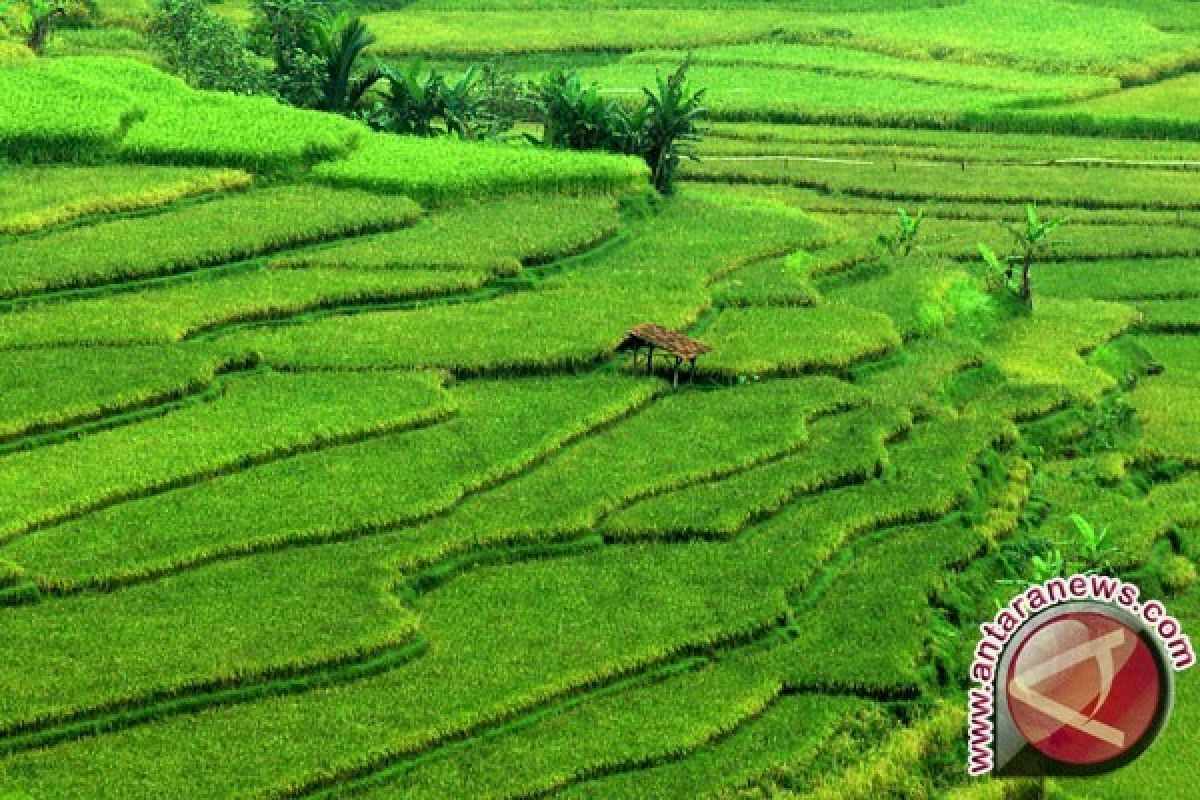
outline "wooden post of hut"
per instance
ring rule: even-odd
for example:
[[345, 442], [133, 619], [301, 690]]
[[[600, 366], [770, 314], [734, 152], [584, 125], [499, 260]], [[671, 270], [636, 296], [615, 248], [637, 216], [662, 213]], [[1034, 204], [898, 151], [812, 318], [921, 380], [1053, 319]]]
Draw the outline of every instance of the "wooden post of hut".
[[700, 355], [710, 352], [710, 347], [683, 334], [653, 323], [644, 323], [630, 328], [625, 339], [618, 348], [619, 351], [633, 351], [633, 369], [636, 372], [641, 347], [647, 347], [647, 372], [651, 374], [653, 353], [656, 348], [662, 350], [674, 359], [672, 371], [672, 386], [678, 387], [680, 369], [686, 361], [690, 366], [690, 379], [694, 381], [697, 369], [697, 360]]

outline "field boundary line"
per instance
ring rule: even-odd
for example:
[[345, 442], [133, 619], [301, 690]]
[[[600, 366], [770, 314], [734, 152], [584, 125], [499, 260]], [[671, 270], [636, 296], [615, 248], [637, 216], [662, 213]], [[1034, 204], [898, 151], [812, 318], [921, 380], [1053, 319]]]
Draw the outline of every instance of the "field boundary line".
[[5, 755], [48, 747], [67, 741], [116, 732], [177, 715], [254, 701], [268, 697], [295, 694], [363, 679], [392, 669], [416, 659], [428, 649], [429, 642], [418, 632], [398, 641], [382, 642], [358, 653], [349, 652], [311, 665], [279, 665], [265, 668], [258, 673], [230, 679], [207, 680], [125, 697], [110, 703], [6, 726], [0, 733], [0, 754]]
[[[545, 450], [507, 468], [483, 473], [481, 480], [474, 486], [469, 486], [454, 501], [437, 510], [402, 516], [386, 522], [322, 533], [309, 531], [278, 539], [254, 541], [213, 553], [188, 554], [191, 558], [153, 564], [136, 571], [121, 572], [88, 581], [65, 583], [46, 582], [43, 575], [39, 581], [42, 590], [54, 597], [66, 597], [89, 591], [110, 592], [159, 580], [191, 570], [216, 564], [294, 548], [323, 546], [380, 535], [428, 523], [451, 514], [464, 502], [474, 496], [501, 487], [539, 467], [548, 459], [571, 447], [643, 412], [661, 398], [666, 391], [665, 384], [656, 387], [631, 405], [610, 416], [597, 420], [592, 426], [568, 434], [548, 443]], [[384, 436], [405, 433], [408, 429], [378, 434]]]
[[198, 470], [194, 473], [163, 480], [134, 489], [117, 490], [82, 507], [68, 509], [27, 520], [0, 536], [0, 548], [13, 541], [88, 515], [130, 502], [209, 482], [215, 478], [227, 476], [304, 454], [369, 440], [439, 424], [455, 414], [455, 408], [435, 406], [418, 410], [408, 417], [365, 431], [361, 430], [342, 434], [324, 435], [296, 445], [288, 446], [247, 458], [238, 458], [220, 466]]
[[91, 434], [114, 429], [164, 416], [177, 410], [216, 399], [223, 393], [224, 378], [234, 374], [253, 371], [260, 366], [253, 358], [228, 358], [216, 363], [213, 367], [211, 376], [196, 379], [187, 385], [169, 388], [143, 399], [124, 405], [102, 407], [83, 413], [59, 423], [35, 424], [15, 433], [0, 435], [0, 457], [78, 439]]

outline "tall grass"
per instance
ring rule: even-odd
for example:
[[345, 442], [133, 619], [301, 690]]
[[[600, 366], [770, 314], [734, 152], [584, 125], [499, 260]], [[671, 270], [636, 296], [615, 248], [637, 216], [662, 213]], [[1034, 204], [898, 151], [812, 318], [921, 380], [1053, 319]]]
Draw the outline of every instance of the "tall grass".
[[1119, 89], [1120, 83], [1113, 77], [1064, 73], [1046, 74], [1001, 67], [976, 66], [935, 60], [914, 60], [843, 47], [772, 43], [699, 48], [691, 51], [640, 51], [624, 58], [625, 63], [673, 64], [681, 62], [688, 54], [697, 65], [733, 67], [765, 67], [855, 78], [896, 79], [939, 86], [1012, 92], [1061, 92], [1067, 97], [1086, 97]]
[[202, 353], [174, 352], [166, 349], [146, 348], [140, 350], [104, 352], [58, 349], [20, 351], [0, 354], [0, 442], [39, 431], [64, 427], [181, 397], [211, 384], [225, 361]]
[[355, 239], [299, 254], [281, 256], [271, 261], [272, 266], [287, 267], [305, 266], [360, 270], [392, 269], [479, 270], [500, 274], [516, 274], [525, 264], [542, 264], [584, 250], [617, 233], [618, 224], [615, 198], [604, 194], [570, 195], [507, 195], [482, 202], [468, 202], [423, 216], [414, 226], [399, 232]]
[[241, 269], [206, 279], [165, 282], [136, 292], [128, 291], [38, 305], [0, 316], [0, 346], [15, 347], [62, 345], [166, 344], [226, 327], [282, 319], [325, 309], [417, 301], [480, 288], [490, 279], [489, 273], [473, 270], [418, 269], [359, 272], [341, 269]]
[[0, 235], [28, 233], [88, 216], [142, 210], [209, 193], [242, 189], [251, 185], [253, 178], [247, 173], [234, 170], [205, 170], [165, 167], [18, 167], [0, 172]]
[[787, 13], [773, 10], [703, 11], [653, 9], [616, 10], [598, 9], [581, 14], [578, 9], [540, 10], [512, 11], [433, 11], [415, 10], [369, 14], [363, 19], [380, 39], [375, 51], [386, 56], [418, 54], [488, 56], [501, 53], [628, 51], [650, 47], [691, 47], [706, 44], [749, 42], [766, 35], [787, 20]]
[[[347, 440], [381, 434], [446, 417], [450, 410], [440, 390], [441, 376], [426, 374], [343, 375], [287, 375], [266, 373], [227, 377], [219, 398], [132, 426], [115, 428], [79, 439], [10, 455], [0, 463], [0, 480], [9, 513], [0, 525], [0, 538], [6, 539], [119, 502], [244, 467], [257, 461], [270, 460]], [[35, 483], [27, 479], [32, 473], [43, 477]]]
[[0, 298], [51, 290], [118, 283], [131, 279], [183, 272], [243, 259], [337, 236], [398, 227], [415, 220], [420, 208], [405, 198], [379, 198], [364, 192], [341, 191], [315, 186], [275, 187], [186, 206], [157, 216], [110, 220], [92, 226], [52, 232], [45, 236], [0, 243], [0, 258], [7, 266], [0, 280]]
[[647, 168], [637, 159], [603, 154], [554, 151], [527, 146], [466, 142], [448, 138], [428, 139], [371, 133], [348, 158], [318, 165], [313, 171], [315, 179], [335, 185], [408, 195], [423, 201], [437, 203], [463, 196], [485, 196], [520, 191], [626, 191], [644, 182]]
[[[289, 544], [368, 534], [389, 526], [412, 525], [451, 509], [468, 495], [531, 467], [577, 438], [634, 411], [649, 401], [658, 389], [654, 383], [599, 375], [458, 383], [447, 391], [457, 413], [437, 426], [321, 450], [224, 476], [200, 485], [123, 504], [14, 542], [6, 549], [45, 584], [58, 587], [113, 586], [208, 560], [217, 555], [282, 548]], [[389, 491], [376, 491], [386, 481]], [[67, 540], [79, 546], [62, 547]], [[408, 466], [397, 472], [397, 462]]]

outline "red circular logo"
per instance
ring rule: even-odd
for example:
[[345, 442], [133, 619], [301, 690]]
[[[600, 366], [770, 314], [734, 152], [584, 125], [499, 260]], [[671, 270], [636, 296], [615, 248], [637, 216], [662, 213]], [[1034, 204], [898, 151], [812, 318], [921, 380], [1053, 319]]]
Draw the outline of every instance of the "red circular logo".
[[1096, 765], [1122, 758], [1154, 734], [1165, 689], [1158, 659], [1139, 634], [1120, 621], [1103, 613], [1079, 611], [1058, 616], [1036, 629], [1020, 646], [1008, 669], [1006, 688], [1012, 719], [1027, 742], [1047, 757], [1070, 765]]

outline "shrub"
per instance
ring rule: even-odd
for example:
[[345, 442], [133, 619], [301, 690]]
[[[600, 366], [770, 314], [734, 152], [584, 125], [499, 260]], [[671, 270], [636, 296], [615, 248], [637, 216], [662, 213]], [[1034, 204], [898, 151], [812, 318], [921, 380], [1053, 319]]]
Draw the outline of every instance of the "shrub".
[[149, 25], [150, 39], [162, 55], [167, 67], [196, 88], [229, 91], [246, 94], [262, 93], [271, 88], [267, 73], [251, 56], [246, 47], [245, 36], [237, 26], [209, 10], [209, 4], [204, 0], [156, 0], [156, 8]]
[[688, 65], [686, 61], [666, 79], [656, 75], [656, 89], [643, 89], [646, 99], [641, 107], [634, 108], [602, 96], [596, 84], [584, 84], [577, 71], [557, 70], [544, 79], [535, 92], [544, 130], [542, 145], [584, 150], [603, 150], [641, 156], [650, 168], [651, 182], [658, 191], [667, 195], [673, 191], [676, 173], [682, 158], [694, 157], [693, 147], [699, 140], [697, 124], [707, 110], [702, 104], [704, 90], [692, 91], [686, 81]]

